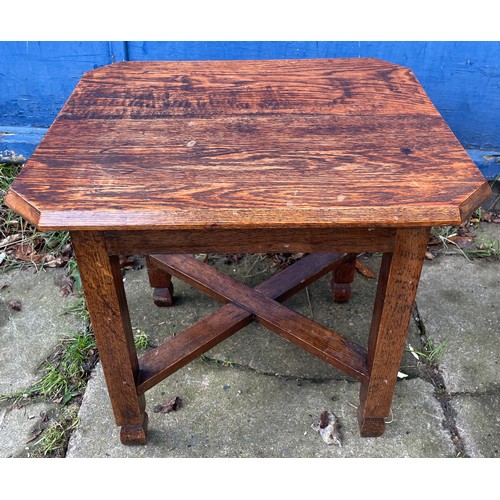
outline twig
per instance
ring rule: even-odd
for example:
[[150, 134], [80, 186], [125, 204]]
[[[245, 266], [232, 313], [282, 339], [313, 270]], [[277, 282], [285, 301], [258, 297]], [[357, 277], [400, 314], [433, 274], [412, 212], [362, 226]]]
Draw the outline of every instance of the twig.
[[312, 306], [312, 302], [311, 301], [309, 292], [308, 287], [305, 287], [305, 290], [309, 305], [310, 312], [311, 316], [311, 319], [314, 319], [314, 314]]
[[[247, 272], [244, 276], [244, 278], [247, 278], [251, 276], [251, 273], [253, 269], [256, 265], [259, 262], [265, 259], [266, 258], [266, 254], [257, 254], [256, 259], [255, 257], [254, 261], [250, 267]], [[261, 273], [267, 271], [265, 270], [260, 273], [258, 273], [256, 274], [261, 274]]]
[[462, 250], [458, 244], [448, 238], [450, 238], [457, 235], [455, 234], [453, 234], [448, 237], [445, 237], [441, 235], [439, 237], [443, 243], [445, 247], [447, 246], [445, 242], [448, 242], [456, 246], [458, 249], [469, 262], [470, 260], [463, 250]]

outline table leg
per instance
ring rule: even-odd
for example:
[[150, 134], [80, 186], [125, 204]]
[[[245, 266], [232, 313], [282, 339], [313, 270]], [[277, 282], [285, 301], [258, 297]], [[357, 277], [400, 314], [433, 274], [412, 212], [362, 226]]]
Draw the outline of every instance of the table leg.
[[332, 296], [334, 301], [339, 303], [346, 302], [350, 299], [352, 287], [351, 284], [354, 279], [357, 254], [355, 253], [349, 253], [343, 263], [338, 266], [332, 273], [331, 284]]
[[369, 380], [361, 385], [358, 419], [362, 437], [373, 437], [382, 435], [385, 429], [385, 419], [389, 414], [406, 337], [429, 236], [429, 228], [398, 229], [393, 253], [387, 253], [383, 256], [375, 302], [374, 311], [368, 343], [367, 363]]
[[170, 274], [163, 269], [156, 265], [155, 261], [148, 255], [146, 259], [149, 281], [150, 285], [153, 289], [153, 300], [156, 306], [161, 307], [168, 307], [173, 305], [173, 294], [174, 292]]
[[120, 439], [123, 444], [145, 444], [147, 440], [147, 418], [144, 395], [138, 396], [136, 386], [139, 367], [123, 284], [122, 276], [118, 257], [109, 257], [106, 251], [104, 237], [98, 232], [84, 231], [86, 232], [72, 232], [71, 235], [88, 308], [112, 406], [117, 425], [121, 427]]

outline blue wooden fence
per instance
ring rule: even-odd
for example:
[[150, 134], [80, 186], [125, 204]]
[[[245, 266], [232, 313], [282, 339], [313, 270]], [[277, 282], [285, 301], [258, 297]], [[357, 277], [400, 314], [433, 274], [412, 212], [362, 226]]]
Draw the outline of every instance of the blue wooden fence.
[[500, 42], [315, 42], [311, 41], [283, 42], [147, 42], [94, 41], [90, 42], [0, 42], [0, 151], [9, 150], [25, 157], [29, 157], [84, 72], [114, 62], [124, 60], [189, 60], [226, 59], [260, 59], [344, 57], [376, 57], [411, 68], [459, 140], [486, 176], [491, 179], [500, 173]]

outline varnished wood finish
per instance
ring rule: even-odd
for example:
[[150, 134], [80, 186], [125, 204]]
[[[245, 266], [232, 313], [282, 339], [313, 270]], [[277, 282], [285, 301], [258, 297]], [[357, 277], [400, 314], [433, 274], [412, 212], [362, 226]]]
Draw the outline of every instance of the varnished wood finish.
[[[282, 302], [343, 263], [345, 254], [315, 254], [306, 256], [291, 266], [278, 273], [259, 285], [254, 290], [185, 255], [173, 255], [151, 256], [150, 260], [158, 267], [163, 266], [175, 275], [209, 294], [226, 305], [142, 356], [140, 360], [140, 379], [138, 385], [139, 394], [146, 391], [177, 370], [248, 324], [255, 317], [266, 325], [266, 319], [259, 316], [259, 311], [263, 310], [262, 304], [254, 311], [254, 302], [247, 298], [259, 293], [259, 301], [263, 300], [267, 303], [274, 301]], [[339, 353], [335, 353], [335, 342], [339, 343], [338, 334], [333, 333], [309, 320], [300, 329], [297, 324], [306, 319], [290, 311], [296, 324], [292, 336], [283, 329], [284, 322], [279, 322], [273, 330], [279, 329], [280, 334], [317, 356], [335, 366], [345, 367], [345, 361], [339, 361], [342, 355], [347, 357], [354, 366], [349, 371], [355, 379], [366, 381], [366, 351], [361, 347], [351, 343], [346, 349]], [[246, 291], [246, 300], [242, 303], [240, 299], [242, 290]], [[312, 338], [305, 331], [312, 326]], [[349, 348], [354, 353], [352, 357]], [[287, 308], [281, 307], [283, 312]]]
[[316, 228], [286, 229], [277, 227], [270, 229], [234, 230], [215, 227], [208, 227], [203, 230], [195, 229], [191, 231], [186, 230], [110, 231], [105, 232], [107, 250], [110, 255], [156, 253], [248, 253], [329, 252], [333, 250], [341, 252], [391, 252], [394, 246], [395, 229], [375, 227], [361, 228]]
[[[362, 436], [380, 436], [391, 405], [399, 363], [431, 226], [460, 224], [492, 194], [488, 184], [449, 129], [409, 69], [375, 59], [318, 59], [268, 61], [122, 62], [86, 73], [4, 199], [8, 205], [42, 230], [70, 230], [75, 249], [115, 418], [125, 444], [145, 443], [147, 428], [144, 392], [170, 374], [254, 320], [362, 382], [358, 418]], [[148, 273], [158, 304], [172, 304], [171, 274], [183, 279], [224, 303], [219, 310], [137, 360], [118, 258], [119, 254], [148, 254]], [[278, 303], [337, 265], [333, 280], [335, 301], [348, 299], [354, 270], [352, 255], [362, 252], [384, 252], [367, 350]], [[182, 254], [298, 252], [314, 253], [253, 290]], [[350, 255], [326, 256], [318, 253], [336, 251]]]
[[473, 206], [487, 198], [490, 192], [485, 180], [455, 138], [409, 69], [375, 59], [182, 62], [122, 62], [86, 73], [5, 199], [7, 204], [42, 229], [156, 229], [222, 227], [242, 229], [273, 227], [397, 227], [459, 224]]
[[360, 405], [357, 410], [361, 434], [367, 436], [382, 435], [385, 427], [385, 418], [389, 416], [392, 399], [409, 323], [429, 237], [429, 228], [398, 229], [394, 253], [384, 254], [381, 267], [368, 345], [368, 364], [369, 380], [361, 385]]
[[136, 384], [139, 368], [125, 295], [118, 256], [109, 257], [106, 252], [103, 235], [96, 233], [83, 233], [75, 231], [71, 234], [87, 304], [102, 365], [117, 425], [122, 426], [121, 439], [125, 444], [145, 444], [147, 437], [147, 417], [145, 413], [145, 397], [137, 395]]
[[362, 347], [348, 340], [340, 334], [333, 332], [309, 319], [272, 300], [258, 290], [254, 290], [205, 264], [185, 255], [157, 255], [152, 257], [173, 275], [185, 281], [223, 303], [233, 303], [253, 314], [256, 320], [267, 328], [314, 355], [338, 368], [355, 379], [366, 382], [366, 353]]
[[356, 269], [356, 262], [357, 254], [354, 253], [350, 253], [343, 264], [337, 267], [333, 272], [331, 282], [332, 296], [334, 301], [339, 303], [346, 302], [350, 299], [352, 288], [351, 283], [353, 282]]

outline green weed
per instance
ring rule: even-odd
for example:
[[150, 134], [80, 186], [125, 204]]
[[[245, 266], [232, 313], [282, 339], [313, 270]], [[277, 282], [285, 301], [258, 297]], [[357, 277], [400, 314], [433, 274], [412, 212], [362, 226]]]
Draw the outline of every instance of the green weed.
[[6, 206], [4, 200], [10, 186], [21, 171], [23, 165], [19, 163], [0, 163], [0, 262], [5, 270], [26, 265], [33, 265], [40, 268], [49, 267], [64, 267], [71, 255], [70, 234], [66, 231], [40, 232], [31, 224]]
[[468, 250], [466, 253], [476, 257], [487, 258], [500, 259], [500, 241], [495, 241], [488, 238], [485, 238], [478, 243], [476, 249], [472, 250]]
[[421, 350], [417, 350], [410, 346], [409, 350], [417, 360], [422, 361], [430, 365], [434, 365], [438, 364], [442, 361], [444, 354], [448, 341], [448, 339], [446, 339], [442, 342], [436, 346], [432, 339], [427, 338], [423, 343]]
[[63, 456], [67, 446], [71, 432], [77, 428], [79, 421], [77, 414], [78, 410], [76, 407], [72, 407], [62, 413], [61, 418], [43, 432], [40, 438], [35, 443], [37, 455], [46, 456]]
[[89, 314], [84, 296], [82, 296], [73, 302], [68, 306], [64, 308], [64, 314], [69, 314], [75, 316], [84, 320], [86, 328], [90, 328], [90, 319]]
[[137, 350], [144, 350], [148, 348], [149, 347], [149, 343], [148, 338], [145, 332], [141, 329], [136, 329], [136, 332], [134, 336], [134, 343]]
[[92, 331], [87, 330], [71, 338], [63, 339], [52, 355], [41, 366], [42, 377], [34, 385], [27, 389], [10, 394], [0, 394], [0, 401], [8, 399], [18, 401], [24, 400], [28, 398], [53, 401], [64, 405], [82, 394], [85, 388], [87, 379], [97, 360], [97, 349]]

